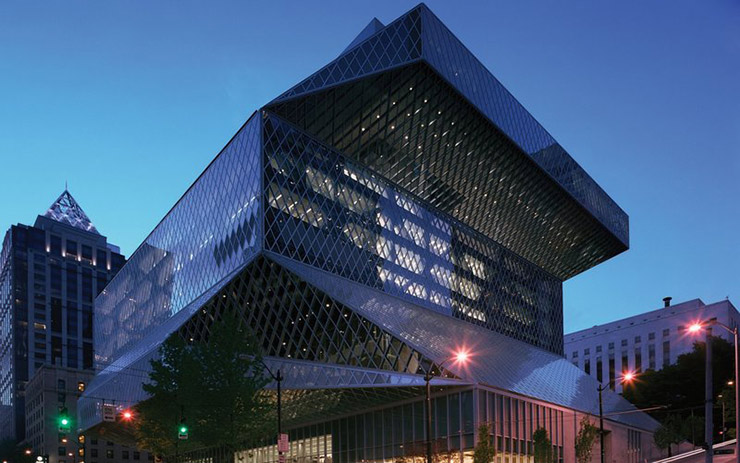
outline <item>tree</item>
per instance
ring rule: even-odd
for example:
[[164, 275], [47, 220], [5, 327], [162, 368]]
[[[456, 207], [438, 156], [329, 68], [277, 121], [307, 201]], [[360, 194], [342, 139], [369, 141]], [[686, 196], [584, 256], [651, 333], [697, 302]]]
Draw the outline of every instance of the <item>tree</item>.
[[593, 451], [593, 446], [600, 430], [592, 424], [588, 416], [584, 416], [581, 421], [578, 433], [575, 439], [575, 447], [576, 459], [578, 463], [590, 463]]
[[[665, 421], [670, 416], [678, 414], [680, 419], [687, 420], [691, 415], [691, 410], [703, 414], [705, 386], [704, 382], [705, 360], [705, 341], [696, 341], [692, 351], [679, 356], [675, 364], [666, 366], [659, 371], [649, 370], [640, 374], [639, 380], [624, 388], [623, 396], [638, 408], [653, 408], [657, 406], [663, 406], [668, 408], [656, 409], [649, 412], [657, 421]], [[713, 390], [717, 393], [725, 388], [728, 380], [733, 379], [734, 367], [734, 346], [720, 337], [713, 336], [712, 341]], [[698, 434], [694, 432], [695, 444], [704, 442], [703, 430]], [[720, 428], [721, 414], [715, 413], [715, 430]], [[723, 396], [731, 397], [730, 401], [734, 406], [734, 392], [723, 391]], [[734, 418], [727, 421], [734, 426]], [[730, 429], [728, 434], [734, 435], [734, 429]], [[688, 433], [685, 438], [690, 439], [692, 433]]]
[[547, 430], [541, 427], [534, 431], [532, 438], [534, 449], [534, 463], [552, 463], [553, 458], [552, 443], [548, 436]]
[[473, 460], [474, 463], [492, 463], [496, 455], [496, 451], [491, 439], [490, 433], [491, 429], [489, 424], [485, 423], [479, 426], [478, 431], [478, 442], [474, 449]]
[[701, 445], [704, 441], [704, 418], [700, 416], [691, 415], [681, 419], [681, 433], [683, 438], [696, 446]]
[[[151, 361], [152, 370], [149, 376], [150, 382], [141, 386], [151, 397], [138, 405], [134, 431], [139, 446], [161, 454], [169, 454], [198, 447], [224, 446], [233, 449], [241, 442], [253, 440], [265, 435], [272, 423], [267, 420], [270, 407], [261, 391], [269, 381], [264, 373], [258, 343], [241, 325], [241, 320], [231, 312], [227, 312], [212, 324], [208, 338], [188, 343], [175, 333], [160, 348], [160, 358]], [[188, 441], [178, 441], [178, 428], [183, 421], [188, 429]]]
[[669, 457], [672, 456], [672, 452], [671, 445], [678, 444], [683, 440], [683, 433], [681, 420], [678, 415], [670, 415], [654, 433], [654, 441], [658, 448], [668, 450]]

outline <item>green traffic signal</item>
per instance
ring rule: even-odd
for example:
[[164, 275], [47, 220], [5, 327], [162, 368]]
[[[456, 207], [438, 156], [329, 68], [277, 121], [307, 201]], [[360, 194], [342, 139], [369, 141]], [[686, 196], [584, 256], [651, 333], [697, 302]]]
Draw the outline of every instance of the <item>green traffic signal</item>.
[[68, 411], [66, 407], [62, 407], [59, 412], [58, 421], [59, 427], [59, 431], [64, 433], [69, 432], [71, 425], [71, 420]]
[[188, 427], [182, 426], [180, 428], [180, 433], [187, 433], [188, 429], [186, 428]]

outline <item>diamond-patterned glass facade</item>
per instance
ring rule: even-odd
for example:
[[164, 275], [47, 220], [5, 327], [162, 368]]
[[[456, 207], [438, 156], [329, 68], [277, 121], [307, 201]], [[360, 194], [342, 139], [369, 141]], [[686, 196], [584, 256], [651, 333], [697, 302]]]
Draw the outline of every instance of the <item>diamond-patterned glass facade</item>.
[[400, 191], [368, 169], [346, 158], [272, 115], [265, 118], [264, 148], [265, 162], [265, 248], [422, 305], [434, 310], [481, 325], [558, 353], [562, 352], [562, 288], [559, 280], [453, 219], [434, 211], [409, 194]]
[[[385, 163], [392, 162], [424, 171], [425, 165], [450, 166], [436, 162], [442, 153], [420, 140], [419, 132], [434, 132], [427, 135], [440, 147], [451, 140], [456, 159], [469, 156], [485, 159], [490, 147], [484, 149], [456, 144], [469, 142], [466, 121], [456, 121], [458, 128], [464, 135], [450, 136], [444, 141], [441, 134], [455, 135], [451, 126], [444, 127], [441, 120], [451, 115], [459, 119], [472, 112], [493, 124], [487, 130], [499, 133], [505, 154], [499, 147], [498, 169], [478, 169], [503, 181], [504, 196], [495, 191], [485, 191], [493, 182], [479, 182], [460, 189], [459, 178], [445, 179], [435, 172], [432, 179], [414, 174], [415, 182], [428, 181], [425, 190], [438, 190], [438, 196], [444, 197], [446, 191], [454, 193], [458, 201], [467, 199], [470, 204], [450, 213], [563, 279], [573, 276], [627, 249], [629, 240], [627, 215], [475, 57], [464, 46], [428, 8], [422, 4], [341, 55], [333, 62], [276, 99], [268, 106], [277, 110], [283, 103], [302, 104], [301, 99], [312, 99], [299, 112], [311, 113], [308, 122], [317, 130], [330, 118], [334, 139], [352, 137], [348, 147], [330, 143], [348, 154], [359, 155], [362, 150], [376, 151], [372, 155], [385, 157]], [[401, 96], [395, 94], [390, 101], [384, 101], [391, 91], [374, 82], [369, 95], [347, 97], [347, 90], [334, 89], [344, 100], [340, 102], [314, 95], [357, 80], [369, 79], [382, 71], [384, 75], [395, 68], [421, 62], [425, 63], [445, 84], [465, 108], [443, 113], [443, 117], [419, 115], [421, 109], [441, 110], [445, 107], [423, 95], [407, 112], [412, 130], [392, 129], [384, 110]], [[362, 50], [364, 58], [375, 54], [381, 62], [388, 56], [388, 32], [406, 32], [400, 25], [410, 21], [419, 26], [408, 32], [409, 40], [420, 41], [421, 55], [380, 69], [374, 66], [346, 67], [348, 56]], [[517, 209], [514, 214], [521, 220], [530, 219], [531, 226], [512, 232], [489, 226], [491, 209], [497, 210], [497, 217], [507, 199], [516, 201]], [[411, 157], [422, 158], [432, 153], [434, 157], [423, 162], [408, 163], [408, 154], [386, 134], [375, 132], [372, 136], [367, 126], [374, 121], [404, 138], [408, 145], [420, 149]], [[545, 206], [531, 197], [537, 186], [531, 185], [539, 176], [541, 181], [549, 182], [548, 191], [555, 187], [561, 188], [571, 201], [560, 198]], [[502, 158], [519, 162], [514, 171], [504, 172], [506, 164], [499, 163]], [[542, 259], [542, 253], [528, 249], [526, 244], [547, 248], [549, 259]], [[344, 70], [340, 78], [328, 79], [325, 74], [338, 67]], [[523, 166], [517, 157], [529, 159], [539, 169], [535, 171]], [[378, 171], [395, 181], [406, 172]], [[491, 203], [474, 210], [486, 192]], [[559, 263], [559, 254], [571, 252], [564, 263]], [[525, 181], [510, 179], [520, 173], [525, 172]], [[283, 113], [288, 119], [301, 125], [301, 114], [296, 120]], [[524, 243], [511, 242], [525, 235]], [[322, 121], [312, 121], [320, 112]], [[462, 176], [467, 183], [474, 177]], [[578, 222], [568, 220], [575, 214]], [[405, 82], [410, 90], [414, 82]], [[418, 192], [401, 181], [401, 185]], [[569, 215], [562, 214], [567, 206]], [[398, 79], [393, 82], [403, 88]], [[394, 110], [403, 115], [397, 105]]]
[[613, 235], [604, 233], [603, 228], [556, 183], [514, 145], [505, 134], [496, 129], [480, 114], [471, 110], [463, 99], [426, 65], [416, 64], [272, 106], [271, 110], [426, 201], [432, 206], [453, 216], [560, 278], [566, 279], [610, 256], [609, 251], [623, 247]]
[[132, 255], [128, 262], [96, 300], [95, 315], [95, 331], [96, 361], [100, 365], [107, 365], [160, 325], [227, 275], [244, 264], [257, 253], [259, 244], [260, 210], [260, 121], [254, 116], [240, 130], [160, 223]]
[[[266, 364], [284, 373], [286, 424], [298, 436], [318, 420], [331, 423], [331, 454], [338, 462], [395, 458], [394, 450], [360, 458], [337, 415], [373, 416], [370, 407], [399, 408], [398, 402], [419, 402], [425, 370], [435, 372], [434, 393], [446, 414], [473, 410], [470, 396], [504, 402], [520, 396], [521, 413], [550, 405], [594, 413], [596, 384], [562, 356], [562, 281], [626, 249], [628, 237], [626, 215], [422, 4], [387, 26], [374, 19], [337, 59], [275, 100], [250, 119], [149, 236], [97, 300], [96, 331], [98, 374], [83, 396], [79, 408], [83, 428], [100, 424], [100, 406], [104, 401], [127, 407], [147, 398], [140, 386], [161, 343], [174, 334], [190, 342], [207, 342], [210, 329], [225, 311], [235, 312], [261, 343]], [[473, 425], [489, 412], [456, 421], [466, 428], [461, 441], [457, 425], [439, 432], [454, 449], [471, 448]], [[461, 345], [476, 353], [476, 360], [464, 368], [440, 365]], [[506, 452], [527, 455], [530, 444], [498, 429]], [[640, 414], [625, 414], [613, 419], [640, 429], [653, 429], [654, 423]], [[550, 422], [560, 448], [571, 448], [562, 435], [562, 408]], [[421, 417], [401, 411], [400, 426], [419, 426]], [[606, 395], [608, 410], [630, 408], [620, 397]], [[441, 430], [442, 412], [433, 419]]]

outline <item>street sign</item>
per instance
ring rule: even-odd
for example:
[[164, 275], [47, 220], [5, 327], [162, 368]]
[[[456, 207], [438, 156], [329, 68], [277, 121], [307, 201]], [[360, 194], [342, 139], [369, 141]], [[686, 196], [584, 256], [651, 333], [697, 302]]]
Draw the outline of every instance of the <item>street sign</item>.
[[283, 433], [279, 435], [278, 440], [278, 452], [285, 453], [289, 451], [289, 443], [288, 434], [284, 433]]
[[115, 422], [116, 415], [116, 411], [115, 406], [111, 405], [103, 405], [102, 409], [103, 421], [106, 422]]

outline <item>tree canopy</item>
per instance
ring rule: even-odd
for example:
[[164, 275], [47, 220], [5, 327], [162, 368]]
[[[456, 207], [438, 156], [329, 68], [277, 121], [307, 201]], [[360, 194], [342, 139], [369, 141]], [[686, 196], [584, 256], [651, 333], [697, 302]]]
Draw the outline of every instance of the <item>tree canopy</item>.
[[[138, 405], [135, 432], [139, 446], [161, 454], [173, 454], [177, 445], [178, 451], [201, 447], [224, 446], [234, 448], [241, 442], [253, 440], [266, 435], [274, 424], [269, 418], [271, 406], [262, 390], [270, 379], [265, 375], [257, 341], [242, 325], [235, 315], [227, 312], [211, 326], [208, 338], [188, 343], [175, 333], [161, 346], [159, 359], [151, 361], [152, 370], [149, 376], [150, 382], [141, 386], [151, 397]], [[187, 426], [189, 435], [186, 441], [178, 441], [178, 429], [182, 421]]]
[[[704, 442], [703, 429], [697, 423], [697, 419], [703, 420], [705, 387], [704, 380], [706, 347], [704, 342], [696, 341], [692, 351], [679, 356], [675, 364], [669, 365], [658, 371], [650, 370], [641, 373], [634, 383], [624, 388], [623, 396], [639, 408], [652, 408], [660, 405], [664, 408], [648, 411], [651, 415], [664, 424], [662, 441], [669, 441], [676, 435], [697, 445]], [[734, 377], [734, 346], [721, 338], [714, 336], [712, 342], [713, 390], [716, 399], [721, 393], [724, 398], [729, 397], [725, 412], [727, 420], [734, 427], [734, 389], [727, 387], [727, 382]], [[715, 413], [715, 429], [720, 430], [721, 413]], [[727, 411], [732, 402], [731, 412]], [[691, 426], [684, 424], [691, 421]], [[734, 436], [734, 429], [729, 433]]]

